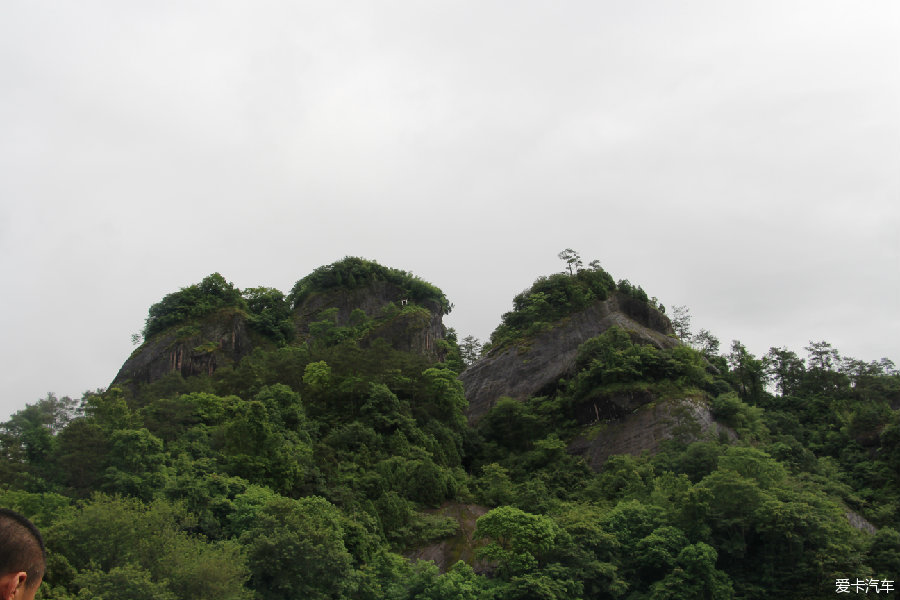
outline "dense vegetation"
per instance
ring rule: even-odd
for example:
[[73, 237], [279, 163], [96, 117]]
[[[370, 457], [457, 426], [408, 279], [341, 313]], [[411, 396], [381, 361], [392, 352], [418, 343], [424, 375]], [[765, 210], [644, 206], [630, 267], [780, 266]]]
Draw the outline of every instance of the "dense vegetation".
[[167, 295], [159, 302], [150, 307], [142, 335], [147, 339], [175, 325], [203, 317], [219, 309], [229, 307], [246, 309], [246, 304], [241, 296], [241, 292], [219, 274], [215, 273], [203, 279], [199, 284], [191, 285], [173, 293]]
[[288, 341], [293, 337], [293, 328], [290, 318], [290, 305], [283, 293], [273, 288], [261, 287], [239, 290], [217, 272], [206, 277], [198, 284], [194, 284], [167, 295], [159, 302], [151, 306], [142, 335], [146, 340], [175, 326], [195, 324], [200, 320], [223, 309], [235, 310], [244, 314], [252, 327], [264, 335], [280, 343]]
[[561, 319], [585, 308], [598, 301], [607, 299], [611, 293], [617, 291], [641, 302], [650, 303], [663, 312], [664, 308], [656, 302], [656, 298], [650, 299], [640, 286], [634, 286], [627, 280], [622, 280], [617, 284], [595, 259], [585, 269], [577, 252], [567, 249], [558, 256], [567, 263], [567, 271], [539, 277], [530, 288], [516, 295], [513, 300], [513, 310], [502, 315], [500, 324], [491, 335], [489, 344], [485, 345], [484, 351], [501, 348], [514, 343], [525, 343], [534, 336], [550, 328]]
[[[48, 573], [38, 598], [123, 600], [340, 598], [374, 600], [503, 599], [832, 598], [836, 579], [896, 580], [900, 566], [900, 377], [889, 360], [869, 363], [843, 357], [826, 342], [811, 343], [805, 359], [782, 347], [756, 358], [737, 341], [724, 356], [708, 331], [699, 343], [663, 350], [635, 343], [624, 330], [613, 328], [581, 345], [574, 372], [549, 395], [523, 401], [502, 400], [473, 428], [465, 420], [466, 403], [457, 375], [467, 360], [449, 336], [445, 362], [396, 350], [383, 341], [359, 343], [373, 324], [362, 314], [351, 324], [337, 325], [325, 317], [318, 340], [260, 347], [233, 367], [186, 379], [175, 373], [146, 386], [91, 392], [76, 400], [50, 395], [24, 408], [0, 426], [0, 504], [28, 514], [44, 532], [50, 552]], [[613, 456], [598, 473], [567, 451], [569, 441], [616, 415], [585, 421], [583, 406], [623, 392], [648, 393], [658, 401], [690, 397], [708, 401], [716, 418], [733, 432], [703, 436], [698, 428], [681, 430], [654, 456]], [[256, 288], [238, 293], [218, 275], [151, 307], [153, 327], [228, 307], [256, 315], [277, 332], [288, 301], [274, 289]], [[435, 509], [449, 504], [480, 505], [490, 510], [477, 521], [478, 559], [473, 566], [460, 562], [442, 574], [433, 563], [404, 559], [408, 551], [457, 532], [460, 525]], [[528, 295], [564, 293], [568, 308], [602, 298], [613, 290], [611, 278], [597, 268], [577, 269], [553, 276], [518, 300], [523, 312], [540, 303]], [[297, 283], [291, 301], [312, 291], [337, 289], [327, 278], [339, 273], [343, 287], [359, 286], [354, 258]], [[531, 321], [503, 320], [519, 333], [559, 313], [555, 299]], [[877, 527], [875, 534], [853, 527], [845, 514], [853, 510]], [[422, 287], [424, 299], [444, 298], [439, 290]]]
[[434, 302], [440, 306], [444, 314], [448, 314], [453, 307], [440, 289], [408, 272], [383, 266], [376, 262], [356, 257], [346, 257], [340, 261], [320, 267], [296, 283], [289, 295], [290, 301], [295, 308], [313, 293], [337, 289], [355, 289], [380, 281], [390, 283], [404, 292], [410, 299], [419, 303]]

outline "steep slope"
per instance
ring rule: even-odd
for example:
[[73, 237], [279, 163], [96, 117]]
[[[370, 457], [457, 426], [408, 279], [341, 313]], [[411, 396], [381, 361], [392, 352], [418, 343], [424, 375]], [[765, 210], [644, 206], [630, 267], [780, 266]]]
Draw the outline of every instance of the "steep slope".
[[502, 348], [485, 356], [462, 373], [461, 377], [469, 403], [468, 416], [473, 424], [486, 414], [499, 398], [508, 397], [523, 400], [555, 385], [559, 378], [573, 371], [578, 348], [581, 344], [614, 326], [619, 326], [629, 332], [636, 341], [661, 348], [671, 348], [680, 344], [672, 335], [671, 323], [662, 313], [646, 303], [621, 293], [615, 294], [563, 319], [536, 336], [526, 348], [515, 345]]
[[734, 439], [734, 432], [714, 421], [707, 402], [704, 398], [683, 397], [660, 399], [651, 395], [629, 394], [621, 399], [599, 398], [590, 404], [596, 406], [611, 402], [626, 400], [626, 403], [616, 404], [617, 408], [621, 408], [623, 404], [631, 409], [628, 413], [617, 418], [584, 420], [582, 432], [568, 445], [569, 452], [583, 456], [594, 471], [600, 469], [609, 457], [616, 454], [630, 454], [638, 457], [643, 451], [656, 452], [664, 441], [677, 438], [690, 442], [708, 432], [717, 438], [720, 431], [730, 439]]
[[242, 291], [216, 273], [195, 284], [169, 294], [150, 308], [144, 332], [146, 340], [121, 367], [111, 385], [132, 386], [152, 383], [173, 372], [183, 376], [210, 375], [222, 367], [235, 365], [255, 348], [271, 349], [284, 344], [295, 345], [310, 343], [327, 346], [352, 340], [364, 349], [383, 339], [395, 350], [420, 354], [432, 360], [442, 360], [447, 348], [441, 342], [447, 333], [441, 318], [449, 311], [449, 303], [439, 289], [407, 272], [389, 268], [363, 259], [348, 257], [335, 263], [321, 267], [298, 281], [289, 298], [273, 288], [249, 288]]
[[233, 364], [249, 353], [254, 348], [248, 328], [246, 312], [225, 307], [193, 323], [174, 326], [156, 335], [142, 345], [124, 362], [111, 385], [151, 383], [173, 372], [178, 372], [184, 377], [204, 374], [211, 375], [216, 369]]
[[437, 342], [444, 338], [446, 331], [442, 321], [443, 312], [439, 303], [433, 300], [422, 300], [417, 304], [402, 287], [386, 281], [373, 281], [366, 285], [350, 289], [342, 288], [325, 290], [307, 295], [294, 309], [294, 320], [297, 340], [311, 340], [324, 334], [337, 331], [336, 335], [352, 335], [359, 338], [361, 347], [368, 347], [375, 339], [384, 339], [396, 350], [419, 353], [435, 359], [440, 359], [444, 353]]
[[[556, 410], [559, 423], [570, 423], [556, 433], [567, 440], [569, 453], [583, 455], [590, 468], [599, 470], [611, 454], [640, 454], [644, 451], [656, 452], [664, 440], [677, 438], [687, 442], [708, 433], [734, 435], [716, 424], [710, 411], [708, 391], [714, 391], [713, 370], [700, 354], [683, 345], [674, 337], [671, 322], [642, 291], [636, 293], [627, 282], [606, 296], [549, 324], [541, 320], [514, 330], [538, 333], [505, 339], [506, 343], [474, 363], [460, 376], [469, 405], [467, 415], [471, 424], [477, 425], [503, 397], [526, 403], [533, 397], [547, 397]], [[564, 275], [536, 282], [550, 292], [535, 292], [535, 287], [519, 296], [516, 303], [525, 313], [536, 295], [543, 302], [573, 277]], [[560, 307], [543, 308], [545, 314], [560, 314]], [[505, 324], [522, 318], [516, 315], [504, 315]], [[487, 430], [496, 429], [497, 416], [487, 426]], [[578, 297], [569, 291], [566, 298]]]

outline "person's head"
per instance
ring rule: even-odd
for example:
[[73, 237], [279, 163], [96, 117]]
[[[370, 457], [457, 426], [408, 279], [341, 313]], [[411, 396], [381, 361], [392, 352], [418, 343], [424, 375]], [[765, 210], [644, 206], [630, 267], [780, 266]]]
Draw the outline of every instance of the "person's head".
[[25, 517], [11, 510], [0, 508], [0, 600], [32, 600], [42, 580], [45, 569], [45, 550], [42, 538], [36, 527]]

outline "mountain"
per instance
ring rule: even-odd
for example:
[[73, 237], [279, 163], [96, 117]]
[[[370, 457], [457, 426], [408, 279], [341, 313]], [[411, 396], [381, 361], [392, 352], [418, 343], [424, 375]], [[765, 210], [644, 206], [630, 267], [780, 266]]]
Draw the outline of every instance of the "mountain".
[[523, 400], [554, 388], [560, 378], [574, 374], [577, 351], [580, 345], [614, 326], [622, 327], [637, 343], [652, 345], [661, 349], [672, 348], [680, 344], [667, 317], [652, 306], [623, 293], [613, 292], [610, 298], [596, 301], [585, 308], [566, 316], [535, 336], [526, 347], [514, 345], [496, 349], [466, 369], [461, 376], [469, 403], [467, 414], [471, 422], [477, 422], [502, 396]]
[[[221, 367], [232, 366], [256, 347], [270, 350], [275, 342], [291, 339], [299, 343], [314, 341], [329, 343], [343, 336], [356, 335], [364, 348], [380, 338], [397, 350], [415, 352], [440, 360], [446, 352], [438, 345], [447, 331], [442, 322], [447, 303], [441, 292], [405, 273], [352, 257], [333, 265], [329, 265], [300, 280], [292, 294], [294, 309], [287, 315], [288, 299], [272, 288], [254, 288], [247, 300], [218, 274], [211, 275], [197, 286], [191, 286], [168, 296], [152, 308], [145, 333], [148, 337], [124, 364], [112, 382], [112, 386], [150, 384], [171, 373], [179, 373], [184, 377], [210, 375]], [[207, 307], [197, 310], [183, 307], [199, 305]], [[281, 318], [273, 324], [272, 312]], [[348, 282], [343, 284], [342, 271]], [[165, 326], [156, 325], [165, 320]]]
[[805, 359], [782, 347], [756, 358], [736, 340], [724, 355], [710, 332], [694, 338], [638, 285], [614, 279], [595, 261], [585, 268], [575, 251], [565, 250], [565, 271], [540, 277], [516, 297], [479, 355], [442, 324], [452, 305], [439, 288], [405, 271], [352, 256], [304, 275], [287, 294], [269, 287], [238, 289], [218, 273], [167, 295], [149, 308], [142, 343], [124, 363], [110, 387], [75, 400], [49, 395], [0, 425], [0, 504], [27, 514], [43, 531], [50, 554], [42, 597], [61, 599], [207, 598], [240, 599], [334, 598], [406, 600], [548, 598], [766, 598], [775, 593], [798, 598], [830, 598], [845, 580], [886, 592], [900, 568], [900, 377], [889, 359], [867, 362], [842, 356], [826, 342], [811, 342]]

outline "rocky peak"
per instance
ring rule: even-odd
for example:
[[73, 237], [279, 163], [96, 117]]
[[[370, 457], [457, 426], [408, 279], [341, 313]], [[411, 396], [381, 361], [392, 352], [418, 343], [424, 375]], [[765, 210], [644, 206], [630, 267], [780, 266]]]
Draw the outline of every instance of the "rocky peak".
[[[271, 288], [248, 288], [242, 292], [218, 274], [207, 277], [203, 282], [170, 294], [151, 307], [146, 330], [147, 339], [123, 364], [111, 385], [135, 386], [154, 382], [171, 373], [178, 372], [184, 377], [210, 375], [217, 369], [237, 363], [255, 347], [271, 347], [286, 342], [293, 326], [296, 344], [316, 339], [315, 325], [325, 323], [318, 331], [339, 330], [337, 339], [355, 339], [365, 348], [377, 339], [384, 339], [397, 350], [419, 353], [437, 360], [443, 359], [444, 351], [440, 343], [446, 332], [442, 319], [449, 306], [441, 291], [405, 272], [387, 268], [368, 261], [350, 258], [322, 268], [300, 281], [292, 294], [295, 304], [293, 311], [282, 293]], [[342, 269], [350, 281], [336, 282], [323, 277]]]
[[574, 369], [578, 346], [616, 325], [628, 331], [636, 342], [651, 344], [659, 348], [671, 348], [681, 343], [674, 338], [671, 324], [666, 316], [647, 303], [617, 292], [555, 323], [553, 327], [537, 335], [527, 346], [515, 345], [497, 349], [470, 366], [461, 376], [469, 404], [468, 415], [470, 422], [476, 422], [487, 413], [500, 397], [508, 397], [522, 400], [539, 394]]
[[247, 325], [247, 316], [243, 311], [225, 307], [197, 321], [174, 326], [154, 336], [143, 344], [124, 362], [111, 385], [135, 385], [151, 383], [173, 372], [178, 372], [185, 377], [204, 374], [209, 375], [222, 366], [234, 364], [251, 351], [253, 346]]
[[294, 308], [294, 319], [298, 340], [312, 339], [316, 337], [312, 326], [323, 319], [328, 319], [337, 327], [351, 327], [358, 324], [361, 310], [369, 324], [361, 335], [360, 343], [364, 348], [377, 339], [385, 339], [397, 350], [420, 353], [438, 360], [443, 356], [437, 341], [444, 339], [446, 331], [442, 321], [443, 310], [439, 302], [431, 300], [415, 300], [402, 288], [388, 281], [374, 281], [366, 285], [353, 288], [336, 288], [310, 294]]

